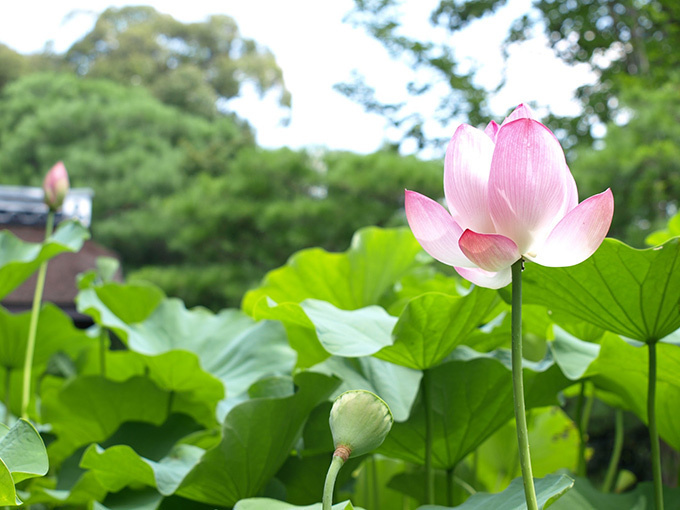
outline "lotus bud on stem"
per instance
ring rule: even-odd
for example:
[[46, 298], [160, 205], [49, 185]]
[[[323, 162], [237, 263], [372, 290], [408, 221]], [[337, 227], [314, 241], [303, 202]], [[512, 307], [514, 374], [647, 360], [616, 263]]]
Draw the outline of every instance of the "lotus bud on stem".
[[351, 456], [355, 457], [369, 452], [380, 446], [389, 432], [393, 422], [393, 417], [388, 405], [376, 395], [368, 391], [362, 390], [352, 390], [339, 395], [336, 399], [331, 410], [329, 422], [335, 449], [325, 482], [322, 503], [322, 510], [331, 510], [334, 486], [339, 471], [342, 466]]
[[[38, 320], [44, 287], [47, 267], [46, 261], [40, 265], [37, 277], [34, 295], [24, 362], [21, 404], [21, 417], [28, 420], [28, 409], [30, 398], [32, 369], [35, 347]], [[48, 171], [43, 182], [44, 200], [49, 209], [45, 229], [45, 241], [53, 234], [55, 213], [63, 203], [65, 197], [69, 190], [69, 177], [63, 162], [58, 162]]]

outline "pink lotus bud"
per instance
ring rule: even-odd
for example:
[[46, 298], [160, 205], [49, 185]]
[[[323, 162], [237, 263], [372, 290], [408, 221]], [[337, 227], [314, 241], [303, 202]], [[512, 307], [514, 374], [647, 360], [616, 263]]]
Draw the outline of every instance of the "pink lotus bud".
[[406, 191], [405, 208], [409, 224], [420, 245], [434, 258], [453, 267], [464, 278], [482, 287], [500, 288], [511, 282], [511, 264], [523, 258], [545, 266], [560, 267], [575, 265], [590, 257], [603, 241], [612, 221], [614, 203], [611, 190], [606, 190], [579, 203], [576, 186], [557, 138], [547, 127], [535, 120], [529, 107], [521, 105], [499, 126], [493, 121], [483, 132], [469, 125], [461, 125], [452, 137], [446, 153], [444, 175], [444, 192], [448, 210], [433, 200], [412, 191]]
[[62, 161], [60, 161], [53, 166], [49, 171], [46, 176], [43, 183], [43, 189], [45, 194], [44, 201], [52, 211], [56, 211], [62, 204], [69, 190], [69, 180], [67, 171]]

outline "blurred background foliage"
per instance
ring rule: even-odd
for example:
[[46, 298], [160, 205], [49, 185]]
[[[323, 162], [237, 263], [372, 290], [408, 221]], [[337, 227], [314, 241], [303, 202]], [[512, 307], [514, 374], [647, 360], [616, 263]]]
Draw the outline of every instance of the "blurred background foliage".
[[[148, 279], [192, 305], [201, 304], [213, 309], [238, 305], [245, 290], [299, 249], [311, 246], [345, 250], [355, 229], [368, 225], [389, 226], [403, 223], [403, 189], [407, 187], [431, 196], [442, 196], [442, 160], [428, 161], [400, 154], [401, 142], [415, 139], [419, 147], [442, 146], [445, 141], [428, 138], [422, 126], [428, 118], [450, 123], [452, 118], [481, 126], [491, 117], [488, 100], [492, 92], [479, 85], [474, 70], [459, 64], [455, 49], [435, 41], [416, 40], [403, 34], [397, 0], [357, 0], [346, 21], [365, 28], [395, 56], [426, 72], [429, 81], [411, 83], [406, 92], [412, 96], [440, 95], [438, 111], [407, 112], [406, 104], [381, 103], [379, 91], [358, 74], [336, 88], [369, 110], [384, 115], [400, 133], [400, 139], [374, 154], [262, 148], [256, 145], [251, 127], [228, 110], [228, 99], [236, 97], [244, 84], [253, 84], [260, 93], [274, 91], [284, 107], [291, 99], [272, 51], [241, 35], [233, 18], [216, 15], [201, 23], [181, 23], [148, 7], [111, 8], [100, 15], [92, 31], [63, 54], [22, 55], [0, 44], [0, 168], [4, 183], [38, 185], [46, 169], [59, 159], [66, 163], [74, 186], [86, 186], [94, 189], [93, 239], [119, 252], [129, 279]], [[557, 55], [567, 63], [588, 63], [599, 78], [577, 92], [584, 114], [571, 119], [550, 115], [544, 120], [562, 140], [582, 198], [612, 187], [617, 205], [611, 235], [639, 247], [650, 232], [662, 228], [677, 210], [680, 187], [680, 79], [675, 48], [680, 47], [680, 4], [674, 1], [536, 0], [528, 14], [515, 21], [505, 41], [506, 49], [543, 29]], [[465, 1], [441, 0], [430, 16], [430, 24], [452, 35], [503, 8], [505, 0]]]

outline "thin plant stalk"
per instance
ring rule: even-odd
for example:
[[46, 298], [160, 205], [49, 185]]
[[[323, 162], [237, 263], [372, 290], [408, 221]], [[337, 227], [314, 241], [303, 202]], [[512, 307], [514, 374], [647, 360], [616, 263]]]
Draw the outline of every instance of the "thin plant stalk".
[[512, 369], [514, 408], [517, 431], [519, 458], [528, 510], [538, 510], [538, 506], [533, 479], [530, 454], [524, 395], [522, 363], [522, 315], [521, 311], [522, 301], [522, 275], [524, 260], [520, 259], [512, 265], [512, 311], [511, 315], [512, 321]]
[[581, 389], [577, 405], [576, 416], [576, 421], [579, 433], [579, 449], [578, 456], [577, 475], [581, 477], [586, 477], [586, 452], [588, 433], [588, 428], [594, 400], [594, 392], [592, 391], [586, 396], [589, 385], [588, 381], [581, 381]]
[[[28, 408], [31, 391], [31, 387], [32, 367], [34, 355], [38, 320], [44, 287], [47, 267], [47, 260], [40, 265], [37, 277], [29, 328], [29, 334], [26, 349], [23, 376], [21, 408], [21, 415], [24, 419], [28, 419]], [[52, 235], [54, 224], [54, 212], [50, 210], [47, 216], [45, 235], [46, 240]]]
[[579, 444], [576, 474], [581, 477], [585, 476], [585, 432], [582, 427], [582, 421], [585, 398], [585, 381], [581, 381], [580, 386], [580, 390], [576, 406], [576, 411], [575, 422], [578, 428], [579, 436]]
[[6, 366], [5, 383], [4, 388], [5, 394], [5, 398], [4, 402], [5, 410], [4, 418], [2, 422], [3, 423], [9, 426], [9, 421], [11, 413], [10, 411], [11, 399], [11, 368]]
[[332, 510], [334, 488], [338, 473], [344, 463], [344, 459], [340, 456], [334, 455], [325, 480], [322, 503], [322, 510]]
[[624, 441], [624, 428], [623, 411], [620, 409], [616, 409], [615, 414], [615, 432], [613, 448], [608, 468], [602, 488], [602, 492], [606, 493], [610, 492], [616, 478]]
[[372, 486], [370, 490], [372, 497], [373, 508], [380, 509], [380, 499], [378, 477], [378, 467], [376, 457], [375, 455], [372, 455], [370, 460], [371, 476], [371, 484]]
[[448, 468], [446, 471], [446, 487], [447, 505], [452, 507], [454, 503], [454, 495], [455, 483], [454, 479], [455, 475], [455, 468]]
[[100, 371], [102, 377], [106, 377], [106, 356], [107, 348], [108, 332], [103, 326], [100, 330]]
[[657, 357], [656, 346], [656, 342], [649, 342], [649, 362], [648, 385], [647, 407], [651, 449], [651, 454], [653, 477], [655, 506], [656, 510], [664, 510], [662, 474], [661, 467], [659, 436], [657, 427], [655, 407], [656, 391]]
[[431, 378], [428, 370], [423, 371], [423, 402], [425, 409], [425, 426], [426, 430], [425, 441], [425, 503], [431, 505], [435, 504], [435, 484], [434, 471], [432, 463], [432, 427], [433, 423], [432, 409]]

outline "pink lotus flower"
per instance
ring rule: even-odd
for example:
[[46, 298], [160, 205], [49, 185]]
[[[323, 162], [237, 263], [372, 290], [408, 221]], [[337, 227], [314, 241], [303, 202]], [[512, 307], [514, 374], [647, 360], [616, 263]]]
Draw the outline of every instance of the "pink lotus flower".
[[51, 168], [45, 177], [43, 182], [44, 198], [45, 202], [51, 210], [56, 211], [62, 204], [69, 190], [69, 180], [67, 171], [62, 161], [60, 161]]
[[462, 277], [482, 287], [501, 288], [511, 282], [511, 265], [522, 258], [547, 266], [558, 267], [575, 265], [589, 258], [600, 245], [609, 229], [613, 215], [613, 197], [610, 189], [591, 197], [579, 204], [576, 184], [567, 165], [562, 148], [552, 132], [534, 118], [533, 111], [521, 104], [500, 126], [492, 121], [483, 132], [466, 124], [457, 129], [448, 146], [445, 159], [444, 188], [448, 211], [437, 202], [415, 192], [406, 190], [405, 206], [408, 222], [417, 240], [432, 257], [453, 267]]

